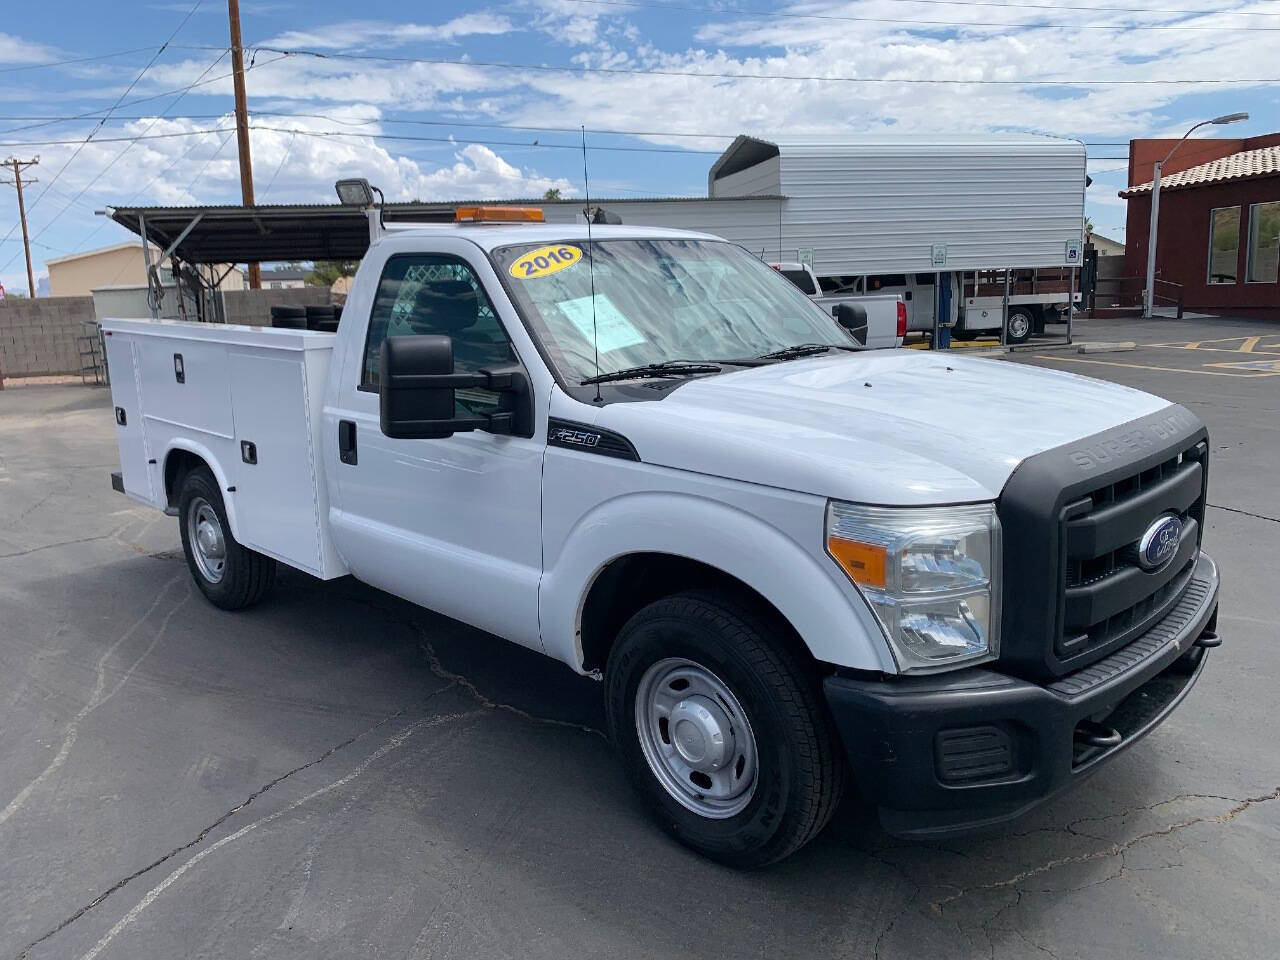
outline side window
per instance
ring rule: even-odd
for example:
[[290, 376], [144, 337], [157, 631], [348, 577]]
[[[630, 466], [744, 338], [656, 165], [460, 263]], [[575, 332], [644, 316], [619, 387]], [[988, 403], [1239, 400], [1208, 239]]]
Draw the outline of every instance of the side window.
[[815, 295], [819, 292], [815, 289], [812, 276], [807, 270], [799, 270], [783, 269], [780, 272], [799, 289], [807, 295]]
[[[466, 262], [447, 255], [415, 254], [394, 256], [387, 262], [380, 280], [369, 324], [360, 380], [360, 388], [375, 391], [379, 388], [381, 346], [386, 337], [434, 334], [452, 337], [456, 371], [465, 372], [514, 362], [514, 352], [482, 286]], [[456, 391], [459, 416], [491, 411], [497, 408], [497, 393], [478, 388]]]
[[1208, 285], [1225, 284], [1235, 284], [1237, 280], [1237, 270], [1240, 236], [1240, 206], [1212, 209], [1211, 213], [1208, 274], [1207, 281]]

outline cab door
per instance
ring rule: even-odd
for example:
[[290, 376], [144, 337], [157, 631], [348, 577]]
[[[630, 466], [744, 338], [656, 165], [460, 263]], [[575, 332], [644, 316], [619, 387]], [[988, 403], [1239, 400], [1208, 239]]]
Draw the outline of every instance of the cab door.
[[[534, 439], [474, 431], [442, 439], [391, 439], [381, 433], [379, 414], [379, 359], [382, 342], [389, 336], [444, 333], [453, 339], [456, 371], [462, 372], [521, 361], [506, 326], [494, 308], [498, 282], [482, 252], [472, 242], [443, 238], [432, 242], [432, 252], [394, 252], [394, 246], [373, 249], [360, 270], [379, 270], [376, 293], [348, 308], [365, 310], [362, 344], [349, 337], [341, 369], [332, 373], [344, 379], [335, 407], [326, 411], [326, 430], [333, 430], [338, 456], [329, 459], [339, 495], [330, 515], [335, 542], [355, 577], [423, 606], [539, 650], [537, 595], [541, 568], [541, 478], [546, 423], [539, 424]], [[459, 417], [497, 409], [497, 394], [483, 389], [456, 391]]]

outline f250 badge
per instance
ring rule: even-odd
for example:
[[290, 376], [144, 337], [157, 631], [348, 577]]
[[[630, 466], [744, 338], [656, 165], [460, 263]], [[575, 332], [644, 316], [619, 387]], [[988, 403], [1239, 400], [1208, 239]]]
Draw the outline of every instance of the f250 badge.
[[553, 430], [551, 437], [553, 442], [575, 446], [593, 448], [599, 444], [600, 434], [571, 428], [558, 428]]
[[1158, 569], [1168, 562], [1177, 550], [1183, 525], [1181, 520], [1177, 515], [1169, 514], [1157, 518], [1147, 529], [1139, 540], [1138, 549], [1138, 563], [1144, 570], [1151, 571]]

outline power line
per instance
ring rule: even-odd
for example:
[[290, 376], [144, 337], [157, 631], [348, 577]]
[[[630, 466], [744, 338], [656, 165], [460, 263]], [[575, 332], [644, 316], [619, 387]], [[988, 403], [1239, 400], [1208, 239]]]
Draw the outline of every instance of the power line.
[[[215, 158], [220, 154], [222, 150], [230, 140], [235, 131], [233, 127], [224, 138], [215, 151], [205, 161], [196, 175], [188, 185], [184, 192], [189, 193], [195, 184], [203, 175], [205, 171]], [[118, 281], [128, 267], [126, 263], [111, 282], [112, 286]], [[84, 245], [88, 239], [87, 237], [77, 248]], [[93, 231], [95, 234], [102, 225], [101, 225]], [[132, 198], [128, 203], [133, 203]], [[190, 147], [187, 152], [188, 154], [190, 151]], [[90, 238], [93, 234], [89, 234]], [[135, 199], [138, 194], [135, 194]], [[154, 178], [152, 182], [154, 184]]]
[[[175, 131], [167, 133], [110, 137], [103, 137], [92, 140], [96, 144], [117, 143], [176, 138], [222, 133], [226, 128], [207, 129], [184, 131]], [[50, 146], [82, 144], [88, 141], [78, 139], [27, 141], [23, 142], [13, 141], [0, 141], [0, 146], [6, 147], [19, 146]]]
[[[1095, 6], [1072, 4], [1027, 4], [994, 0], [892, 0], [890, 2], [969, 7], [990, 7], [1021, 10], [1062, 10], [1086, 12], [1126, 12], [1152, 14], [1187, 14], [1245, 16], [1280, 16], [1280, 13], [1249, 11], [1211, 10], [1183, 8], [1163, 8], [1125, 7], [1105, 5]], [[786, 17], [824, 19], [843, 19], [838, 17], [829, 17], [799, 13], [775, 11], [746, 10], [735, 8], [712, 10], [705, 8], [684, 8], [658, 3], [621, 2], [621, 0], [568, 0], [568, 2], [612, 6], [651, 7], [655, 9], [692, 9], [708, 14], [756, 14], [772, 17]]]
[[[354, 137], [381, 140], [512, 147], [523, 148], [581, 150], [579, 145], [563, 143], [544, 143], [537, 139], [531, 142], [502, 140], [443, 137], [413, 136], [406, 134], [364, 133], [344, 131], [319, 131], [258, 125], [251, 129], [322, 138], [343, 137]], [[697, 154], [719, 155], [722, 151], [656, 147], [592, 146], [592, 150], [614, 152]]]
[[[196, 0], [195, 3], [172, 32], [156, 51], [148, 62], [110, 108], [102, 119], [63, 164], [31, 205], [32, 211], [38, 205], [53, 184], [57, 182], [69, 166], [93, 138], [94, 134], [105, 124], [107, 118], [114, 109], [118, 107], [152, 66], [156, 62], [179, 32], [196, 12], [203, 0]], [[14, 258], [11, 257], [0, 269], [6, 269]], [[12, 233], [12, 226], [6, 237]]]
[[[1197, 26], [1178, 24], [1113, 23], [1108, 24], [1043, 23], [928, 20], [766, 11], [759, 9], [738, 9], [724, 12], [739, 15], [804, 19], [821, 21], [883, 23], [907, 26], [917, 25], [928, 26], [1034, 29], [1136, 30], [1226, 31], [1280, 30], [1280, 26], [1247, 26], [1243, 25]], [[688, 5], [640, 2], [636, 0], [568, 0], [574, 3], [668, 11], [681, 11], [708, 14], [717, 13], [702, 7]], [[1008, 4], [987, 4], [1009, 8]], [[1201, 13], [1188, 10], [1180, 13]], [[1097, 8], [1075, 8], [1096, 10]]]
[[296, 134], [291, 135], [281, 160], [268, 182], [263, 192], [263, 201], [268, 197], [274, 184], [290, 155], [296, 138]]
[[[478, 145], [541, 149], [581, 149], [574, 144], [546, 142], [536, 138], [531, 141], [464, 138], [449, 136], [432, 137], [401, 134], [291, 128], [257, 124], [250, 128], [255, 130], [313, 137], [357, 137], [369, 139], [450, 144], [474, 144]], [[594, 145], [591, 150], [605, 152], [623, 152], [698, 155], [718, 155], [723, 151], [672, 147], [650, 147], [607, 145]], [[128, 142], [201, 136], [226, 132], [228, 127], [109, 138], [98, 138], [94, 143]], [[0, 141], [0, 147], [19, 147], [63, 145], [81, 142], [75, 139], [39, 141]], [[1127, 144], [1086, 144], [1097, 146], [1127, 146]], [[1128, 159], [1121, 157], [1092, 159]]]
[[[283, 133], [319, 138], [336, 137], [352, 137], [380, 140], [450, 144], [467, 144], [538, 149], [581, 149], [572, 144], [544, 142], [537, 139], [529, 141], [442, 137], [413, 136], [405, 134], [373, 133], [333, 130], [313, 130], [262, 125], [253, 125], [252, 130]], [[589, 148], [594, 151], [609, 152], [659, 153], [689, 155], [718, 155], [723, 151], [669, 147], [642, 147], [595, 145]], [[206, 129], [124, 137], [96, 139], [94, 143], [128, 142], [212, 135], [223, 133], [232, 128], [219, 127]], [[20, 147], [79, 143], [78, 139], [57, 141], [0, 142], [0, 147]], [[1114, 158], [1096, 158], [1092, 159], [1128, 159], [1124, 157]]]
[[[222, 61], [229, 51], [222, 51], [192, 82], [177, 95], [160, 116], [154, 118], [142, 132], [145, 136], [162, 119], [166, 118], [188, 92]], [[136, 140], [129, 143], [91, 180], [75, 195], [77, 200], [118, 162], [137, 142]], [[65, 212], [66, 207], [40, 229], [37, 236], [41, 234]], [[102, 228], [101, 223], [81, 243], [86, 243]]]
[[[83, 119], [98, 119], [102, 114], [115, 115], [115, 111], [123, 107], [129, 107], [162, 99], [182, 93], [197, 86], [205, 86], [232, 77], [234, 73], [228, 72], [201, 81], [188, 87], [172, 89], [133, 99], [109, 108], [99, 108], [78, 114], [60, 118], [46, 119], [36, 123], [0, 130], [0, 135], [47, 126], [59, 122]], [[288, 54], [283, 54], [256, 64], [257, 69], [287, 58]], [[230, 49], [206, 45], [191, 49], [221, 51], [226, 52]], [[246, 73], [255, 67], [255, 63], [246, 68]], [[147, 115], [133, 119], [148, 119]], [[20, 116], [11, 119], [25, 119]], [[175, 45], [170, 49], [179, 49]]]
[[[253, 125], [253, 130], [319, 137], [357, 137], [422, 142], [470, 144], [531, 148], [564, 149], [577, 149], [571, 144], [522, 141], [419, 136], [327, 130], [311, 130], [261, 125]], [[219, 134], [225, 132], [227, 127], [152, 134], [96, 138], [93, 143], [133, 142]], [[696, 154], [718, 154], [722, 151], [698, 150], [670, 147], [594, 146], [593, 150], [619, 152]], [[55, 146], [82, 143], [77, 138], [68, 140], [16, 141], [0, 141], [0, 147]]]
[[[148, 62], [110, 108], [94, 129], [84, 139], [32, 203], [30, 209], [34, 210], [54, 183], [58, 181], [62, 175], [106, 121], [107, 116], [123, 101], [165, 50], [170, 43], [199, 7], [203, 0], [196, 0], [195, 4], [165, 41], [156, 51]], [[12, 257], [4, 266], [0, 268], [4, 270], [12, 261]], [[11, 227], [5, 238], [12, 234], [14, 228]]]
[[1195, 85], [1255, 85], [1280, 83], [1278, 78], [1230, 78], [1180, 79], [1176, 78], [1063, 80], [1059, 79], [974, 79], [923, 77], [902, 78], [734, 73], [703, 71], [698, 72], [653, 68], [589, 67], [570, 65], [524, 64], [500, 61], [484, 61], [442, 58], [398, 57], [388, 55], [328, 53], [303, 49], [286, 50], [279, 48], [263, 46], [258, 48], [288, 56], [307, 56], [319, 59], [348, 60], [459, 66], [478, 68], [561, 73], [577, 75], [613, 75], [662, 76], [712, 79], [897, 84], [1032, 86], [1059, 86], [1082, 87], [1092, 86]]
[[[390, 115], [365, 118], [347, 118], [314, 112], [255, 110], [250, 111], [251, 117], [275, 117], [325, 120], [347, 126], [357, 127], [383, 123], [427, 126], [509, 130], [536, 132], [579, 133], [581, 127], [540, 126], [478, 121], [436, 120]], [[733, 140], [741, 134], [660, 130], [634, 130], [610, 128], [585, 128], [588, 134], [639, 137], [654, 137]], [[68, 122], [84, 118], [83, 115], [61, 116], [0, 116], [0, 121], [27, 120], [40, 120], [50, 122]], [[186, 114], [170, 119], [181, 120], [218, 120], [227, 116], [226, 112], [205, 114]], [[1105, 147], [1128, 147], [1129, 141], [1083, 141], [1086, 146]], [[110, 118], [110, 122], [129, 122], [150, 119], [151, 115], [122, 115], [117, 113]]]
[[73, 58], [61, 60], [11, 66], [0, 68], [0, 73], [5, 73], [62, 66], [81, 63], [105, 60], [121, 56], [149, 51], [152, 47], [140, 47], [103, 54]]

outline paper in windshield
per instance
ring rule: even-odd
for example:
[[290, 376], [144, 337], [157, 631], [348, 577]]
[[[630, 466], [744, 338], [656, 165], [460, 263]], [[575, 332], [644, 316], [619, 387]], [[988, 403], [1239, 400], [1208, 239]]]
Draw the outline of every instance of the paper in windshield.
[[628, 320], [608, 297], [598, 293], [595, 297], [595, 315], [593, 320], [591, 296], [560, 301], [557, 305], [561, 311], [583, 335], [589, 342], [598, 339], [598, 349], [601, 354], [647, 342], [645, 336]]

